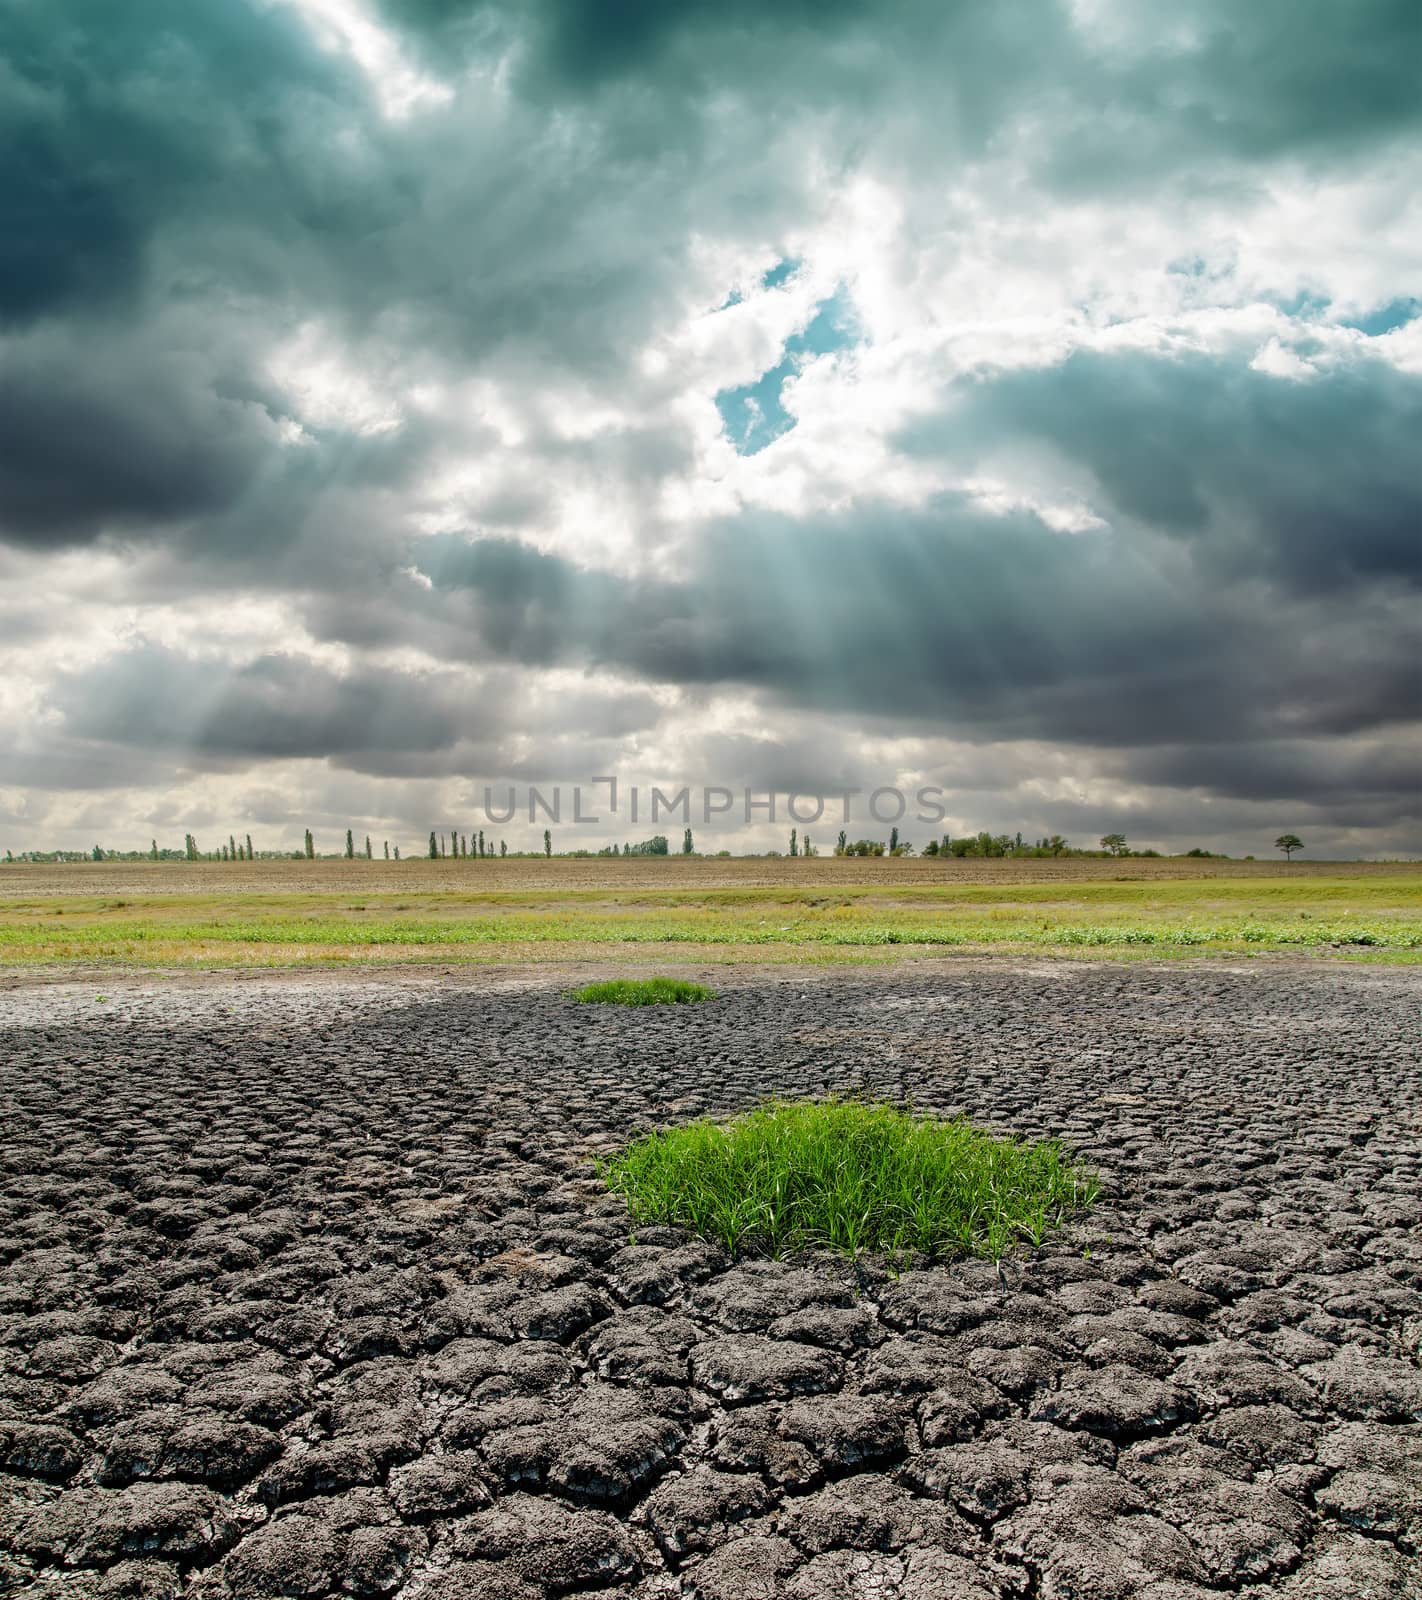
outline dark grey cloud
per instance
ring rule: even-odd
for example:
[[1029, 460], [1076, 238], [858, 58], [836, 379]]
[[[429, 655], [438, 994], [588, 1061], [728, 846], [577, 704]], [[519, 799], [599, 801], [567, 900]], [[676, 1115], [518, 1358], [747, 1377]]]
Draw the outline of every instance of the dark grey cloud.
[[[1422, 62], [1422, 12], [1408, 0], [1352, 0], [1344, 6], [1325, 0], [1259, 0], [1243, 7], [1229, 0], [1209, 0], [1174, 13], [1186, 43], [1155, 49], [1153, 19], [1137, 18], [1147, 36], [1144, 60], [1124, 78], [1134, 110], [1163, 136], [1174, 126], [1204, 142], [1249, 157], [1335, 155], [1418, 126], [1422, 113], [1414, 83]], [[1164, 90], [1176, 110], [1159, 118]]]
[[608, 90], [622, 96], [621, 115], [646, 115], [647, 102], [685, 110], [689, 95], [715, 94], [825, 102], [856, 110], [875, 103], [880, 121], [900, 119], [986, 147], [998, 130], [1026, 120], [1041, 123], [1046, 137], [1032, 147], [1045, 175], [1071, 189], [1183, 171], [1204, 151], [1248, 161], [1303, 154], [1326, 161], [1415, 128], [1422, 116], [1415, 84], [1422, 65], [1422, 16], [1409, 0], [1261, 0], [1243, 7], [1230, 0], [1194, 0], [1164, 16], [1128, 3], [1075, 13], [1066, 0], [1003, 0], [989, 7], [963, 0], [790, 0], [772, 7], [737, 0], [382, 0], [383, 15], [438, 56], [452, 50], [513, 55], [522, 87], [538, 96]]
[[[502, 748], [512, 735], [522, 734], [533, 695], [514, 673], [419, 672], [359, 663], [344, 671], [298, 653], [271, 654], [236, 663], [143, 643], [109, 656], [91, 668], [58, 674], [48, 697], [54, 721], [13, 742], [0, 758], [0, 781], [77, 789], [103, 789], [159, 780], [175, 771], [249, 771], [268, 761], [321, 760], [348, 772], [377, 776], [484, 775], [522, 770], [526, 763], [506, 759]], [[591, 684], [564, 690], [540, 713], [540, 731], [550, 746], [570, 739], [573, 761], [596, 746], [654, 726], [663, 713], [649, 693]], [[568, 759], [554, 753], [560, 771]], [[542, 775], [535, 761], [526, 770]]]
[[[337, 106], [365, 93], [361, 79], [319, 49], [289, 6], [193, 5], [181, 0], [142, 0], [117, 8], [98, 0], [68, 0], [59, 8], [39, 0], [17, 0], [0, 10], [0, 58], [6, 65], [5, 93], [0, 96], [0, 184], [7, 224], [0, 232], [0, 322], [119, 311], [132, 306], [156, 269], [153, 245], [160, 229], [180, 219], [196, 246], [202, 221], [225, 225], [227, 256], [187, 262], [189, 273], [224, 268], [229, 279], [253, 263], [239, 225], [286, 237], [322, 222], [318, 196], [333, 174], [321, 148]], [[163, 286], [190, 292], [200, 284], [192, 279]]]
[[943, 417], [911, 426], [899, 442], [912, 453], [964, 455], [965, 449], [1025, 439], [1047, 443], [1069, 466], [1088, 472], [1105, 509], [1185, 541], [1221, 582], [1263, 575], [1290, 589], [1317, 592], [1367, 579], [1422, 583], [1422, 472], [1415, 443], [1422, 438], [1422, 377], [1367, 358], [1331, 367], [1303, 380], [1283, 379], [1250, 367], [1243, 358], [1078, 352], [1057, 366], [1012, 372], [951, 398]]
[[[193, 6], [177, 0], [143, 0], [117, 9], [94, 0], [54, 6], [21, 0], [0, 10], [0, 207], [0, 335], [10, 334], [0, 354], [0, 539], [40, 548], [103, 538], [188, 540], [193, 522], [223, 515], [277, 467], [278, 446], [261, 359], [296, 307], [322, 295], [321, 253], [372, 219], [353, 204], [365, 173], [337, 155], [339, 131], [371, 96], [362, 76], [317, 47], [292, 6]], [[223, 543], [209, 528], [192, 537], [211, 550]]]
[[[522, 53], [524, 73], [537, 84], [575, 90], [647, 75], [657, 89], [689, 46], [700, 52], [704, 73], [708, 48], [721, 65], [790, 35], [799, 35], [805, 44], [837, 34], [876, 11], [886, 23], [901, 7], [893, 3], [874, 8], [865, 0], [786, 0], [772, 8], [747, 0], [540, 0], [527, 5], [489, 3], [485, 0], [382, 0], [381, 11], [394, 25], [436, 40], [443, 49], [462, 44], [467, 49], [511, 48]], [[680, 71], [671, 71], [672, 80], [684, 87]]]
[[463, 738], [487, 736], [495, 726], [495, 710], [473, 696], [466, 701], [447, 675], [403, 673], [367, 667], [344, 673], [297, 654], [268, 655], [236, 666], [216, 659], [193, 658], [153, 645], [131, 649], [96, 668], [63, 678], [53, 698], [72, 737], [225, 760], [349, 756], [368, 750], [402, 753], [433, 753]]
[[106, 348], [95, 351], [44, 340], [20, 346], [0, 374], [0, 536], [19, 544], [43, 546], [87, 541], [101, 532], [143, 531], [224, 511], [240, 498], [280, 449], [274, 426], [263, 410], [216, 393], [202, 367], [161, 352]]
[[140, 217], [97, 175], [73, 169], [53, 134], [14, 124], [4, 130], [6, 155], [0, 177], [6, 188], [7, 225], [0, 237], [0, 320], [17, 323], [68, 306], [103, 306], [132, 299], [142, 268], [144, 229]]
[[747, 515], [704, 531], [679, 578], [624, 579], [503, 539], [433, 541], [418, 558], [436, 590], [458, 609], [442, 614], [469, 649], [540, 666], [592, 663], [684, 685], [753, 687], [791, 704], [966, 733], [1111, 746], [1223, 735], [1232, 739], [1385, 725], [1422, 715], [1422, 678], [1415, 670], [1422, 623], [1413, 609], [1340, 587], [1325, 606], [1248, 585], [1226, 590], [1208, 568], [1177, 557], [1165, 540], [1133, 539], [1110, 531], [1063, 536], [1029, 514], [992, 516], [959, 497], [943, 497], [926, 512], [870, 504], [840, 516], [794, 519]]
[[1130, 781], [1176, 790], [1207, 789], [1213, 794], [1251, 801], [1286, 801], [1305, 794], [1313, 806], [1327, 808], [1339, 825], [1351, 825], [1350, 809], [1386, 807], [1392, 815], [1422, 820], [1422, 739], [1412, 732], [1384, 739], [1357, 738], [1302, 740], [1282, 739], [1270, 744], [1218, 744], [1180, 745], [1134, 751], [1117, 768], [1128, 767]]
[[588, 6], [573, 0], [549, 0], [539, 24], [541, 47], [560, 77], [574, 81], [597, 79], [655, 65], [666, 42], [680, 34], [700, 35], [706, 32], [793, 32], [809, 27], [826, 30], [870, 11], [867, 0], [786, 0], [767, 17], [767, 9], [752, 0], [683, 0], [677, 5], [658, 4], [656, 0], [600, 0]]

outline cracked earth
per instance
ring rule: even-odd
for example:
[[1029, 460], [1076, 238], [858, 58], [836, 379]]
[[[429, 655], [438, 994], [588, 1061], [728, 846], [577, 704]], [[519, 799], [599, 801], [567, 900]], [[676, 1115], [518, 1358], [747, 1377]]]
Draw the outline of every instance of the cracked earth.
[[[1422, 972], [1260, 962], [1243, 968], [996, 963], [874, 975], [740, 973], [711, 1005], [628, 1010], [574, 1006], [554, 979], [244, 981], [14, 987], [0, 993], [0, 1076], [6, 1122], [0, 1198], [0, 1592], [33, 1597], [214, 1600], [397, 1595], [403, 1600], [542, 1600], [557, 1595], [711, 1600], [1371, 1600], [1417, 1594], [1422, 1529], [1422, 1089]], [[869, 1092], [1026, 1134], [1061, 1136], [1104, 1172], [1104, 1199], [1032, 1253], [888, 1273], [879, 1261], [737, 1262], [671, 1228], [630, 1229], [589, 1159], [651, 1123], [831, 1090]]]

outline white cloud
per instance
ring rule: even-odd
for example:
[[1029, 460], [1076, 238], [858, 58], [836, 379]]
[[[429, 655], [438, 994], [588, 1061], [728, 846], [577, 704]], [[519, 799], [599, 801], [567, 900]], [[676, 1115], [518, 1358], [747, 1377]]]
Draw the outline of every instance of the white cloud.
[[290, 427], [294, 421], [300, 438], [308, 428], [341, 429], [364, 437], [392, 432], [400, 427], [405, 415], [404, 397], [397, 392], [391, 371], [367, 370], [359, 364], [362, 352], [351, 350], [317, 321], [307, 322], [271, 352], [266, 363], [270, 377], [284, 391], [295, 416], [287, 420], [286, 437], [291, 438]]
[[1278, 338], [1274, 336], [1261, 348], [1249, 364], [1252, 370], [1263, 372], [1275, 377], [1299, 381], [1303, 381], [1318, 375], [1318, 369], [1314, 364], [1298, 355], [1294, 350], [1286, 349]]
[[300, 11], [322, 48], [347, 54], [366, 74], [376, 92], [382, 112], [389, 119], [400, 121], [418, 112], [447, 104], [454, 96], [453, 87], [417, 69], [407, 57], [397, 37], [377, 23], [360, 0], [265, 0], [267, 4], [286, 3]]

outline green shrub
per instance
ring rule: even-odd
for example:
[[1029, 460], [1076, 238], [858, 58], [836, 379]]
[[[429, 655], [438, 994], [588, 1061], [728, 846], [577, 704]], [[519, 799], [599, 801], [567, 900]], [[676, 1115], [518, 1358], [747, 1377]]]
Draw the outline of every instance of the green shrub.
[[715, 998], [715, 992], [702, 984], [662, 977], [650, 979], [622, 979], [594, 983], [574, 992], [573, 999], [581, 1003], [598, 1003], [637, 1006], [673, 1003], [678, 1004], [693, 1003]]
[[890, 1106], [832, 1099], [820, 1102], [775, 1102], [724, 1122], [704, 1120], [642, 1136], [602, 1166], [610, 1188], [624, 1196], [634, 1222], [680, 1224], [732, 1252], [778, 1256], [808, 1247], [938, 1255], [960, 1251], [996, 1259], [1018, 1242], [1037, 1244], [1071, 1212], [1094, 1201], [1100, 1187], [1096, 1175], [1070, 1158], [1055, 1141], [1035, 1143], [993, 1135], [963, 1120], [917, 1115]]

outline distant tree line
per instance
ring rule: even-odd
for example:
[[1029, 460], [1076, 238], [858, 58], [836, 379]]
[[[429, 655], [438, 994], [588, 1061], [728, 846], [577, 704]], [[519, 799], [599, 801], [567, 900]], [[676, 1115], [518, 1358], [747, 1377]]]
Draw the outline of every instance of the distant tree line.
[[[307, 828], [301, 850], [257, 850], [249, 832], [240, 839], [232, 833], [214, 849], [203, 849], [193, 833], [185, 833], [182, 848], [161, 847], [154, 838], [146, 850], [116, 850], [96, 844], [86, 851], [49, 851], [5, 852], [4, 861], [10, 863], [26, 863], [175, 861], [212, 862], [270, 861], [317, 858], [312, 832]], [[352, 833], [348, 828], [343, 853], [347, 859], [357, 855]], [[373, 840], [365, 835], [363, 850], [365, 859], [374, 859]], [[384, 843], [385, 860], [392, 859], [391, 845]], [[392, 858], [400, 860], [400, 851], [396, 845]]]
[[[636, 844], [625, 842], [620, 846], [614, 844], [605, 846], [594, 852], [586, 851], [577, 851], [570, 854], [602, 857], [619, 856], [666, 856], [670, 853], [668, 837], [664, 835], [656, 835]], [[684, 833], [682, 854], [692, 853], [685, 848], [686, 842], [690, 837], [690, 829]]]
[[[922, 857], [1038, 859], [1067, 857], [1082, 858], [1122, 858], [1165, 859], [1162, 852], [1153, 848], [1132, 849], [1124, 833], [1114, 832], [1101, 836], [1097, 848], [1073, 846], [1065, 836], [1054, 834], [1028, 841], [1022, 833], [993, 833], [986, 830], [963, 836], [945, 835], [927, 842], [920, 853]], [[841, 829], [835, 848], [836, 856], [904, 856], [914, 854], [914, 845], [900, 840], [897, 828], [893, 828], [888, 841], [862, 839], [850, 841]], [[1274, 843], [1291, 860], [1293, 851], [1305, 849], [1303, 841], [1295, 834], [1282, 834]], [[1196, 847], [1180, 853], [1178, 858], [1231, 860], [1227, 854]]]
[[448, 834], [431, 829], [427, 849], [427, 859], [486, 859], [507, 857], [509, 853], [506, 842], [499, 839], [496, 851], [493, 839], [480, 830], [464, 834], [454, 829]]
[[925, 845], [922, 855], [959, 858], [1008, 858], [1031, 859], [1070, 857], [1159, 857], [1161, 853], [1153, 849], [1131, 850], [1123, 834], [1115, 833], [1103, 836], [1097, 848], [1073, 846], [1065, 836], [1053, 834], [1028, 841], [1022, 833], [994, 833], [983, 830], [975, 834], [962, 836], [946, 835]]
[[[231, 861], [318, 859], [313, 833], [307, 828], [301, 850], [255, 850], [250, 832], [240, 840], [233, 834], [216, 849], [202, 850], [192, 833], [185, 834], [182, 848], [160, 847], [154, 838], [147, 850], [113, 850], [96, 843], [89, 851], [4, 851], [4, 863]], [[1152, 848], [1133, 849], [1122, 832], [1103, 834], [1097, 848], [1077, 847], [1057, 833], [1029, 841], [1019, 832], [1014, 834], [983, 832], [929, 840], [919, 853], [926, 858], [1162, 858], [1162, 852]], [[479, 829], [469, 833], [429, 831], [428, 859], [522, 859], [553, 854], [551, 830], [543, 829], [542, 850], [510, 851], [505, 840], [495, 841]], [[863, 838], [851, 841], [841, 829], [833, 851], [836, 857], [901, 857], [913, 855], [916, 847], [901, 839], [895, 826], [887, 841]], [[651, 856], [664, 857], [671, 853], [668, 837], [658, 834], [638, 842], [561, 852], [571, 858]], [[346, 828], [342, 857], [375, 860], [373, 841], [367, 834], [359, 851], [352, 828]], [[793, 858], [819, 855], [808, 834], [790, 830], [788, 855]], [[1295, 833], [1283, 833], [1273, 842], [1291, 863], [1293, 854], [1307, 847]], [[1195, 847], [1176, 857], [1227, 860], [1229, 855]], [[680, 853], [687, 857], [696, 853], [691, 827], [683, 832]], [[401, 861], [400, 846], [383, 841], [383, 859]], [[779, 850], [746, 853], [778, 859]], [[718, 858], [729, 858], [733, 852], [723, 849], [715, 853]]]

